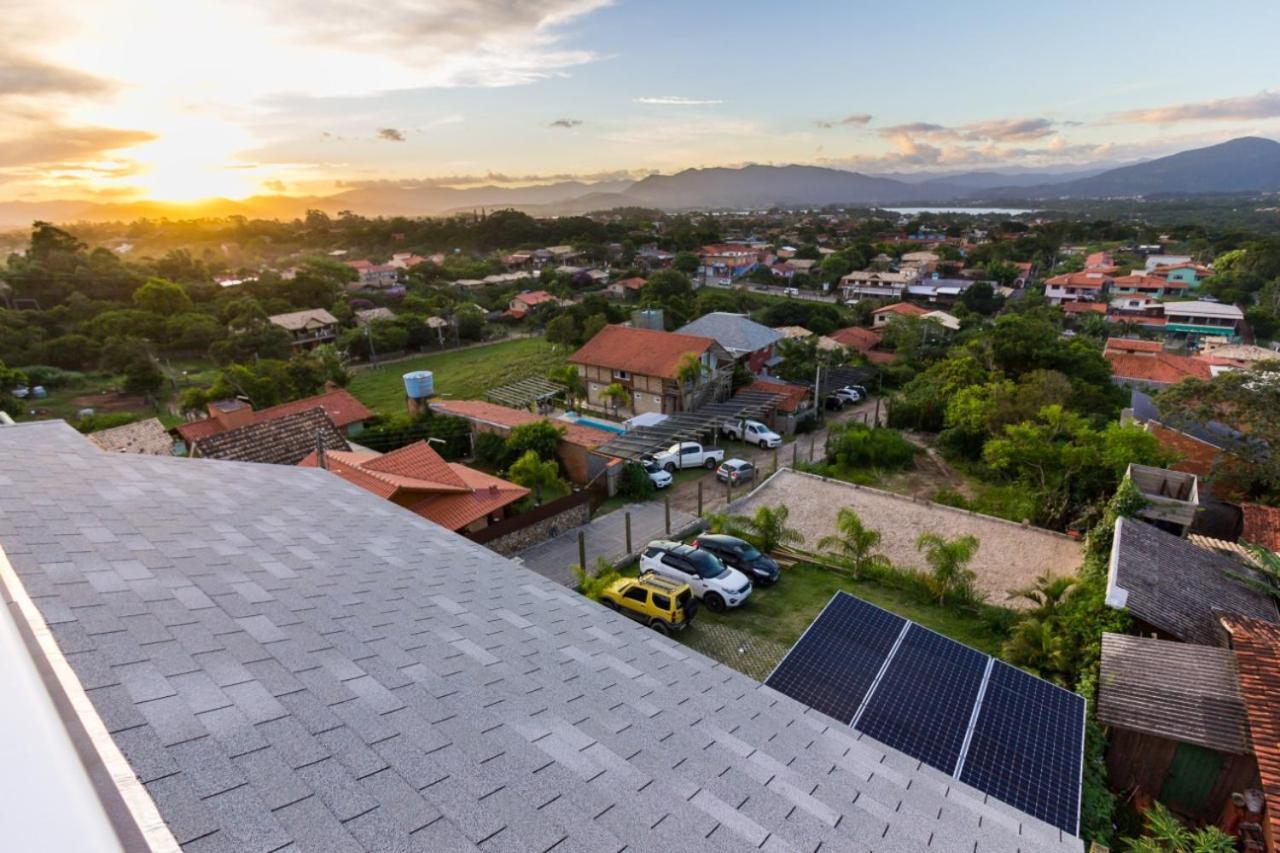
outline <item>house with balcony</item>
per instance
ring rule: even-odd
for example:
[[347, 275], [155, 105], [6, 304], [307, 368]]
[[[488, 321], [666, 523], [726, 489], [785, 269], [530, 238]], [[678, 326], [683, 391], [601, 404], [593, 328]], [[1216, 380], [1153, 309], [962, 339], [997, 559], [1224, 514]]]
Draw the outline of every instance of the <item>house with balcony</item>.
[[1151, 275], [1165, 279], [1169, 281], [1183, 283], [1186, 287], [1194, 289], [1200, 282], [1214, 274], [1212, 269], [1203, 265], [1192, 262], [1183, 262], [1160, 265], [1155, 267], [1150, 271]]
[[310, 309], [269, 316], [268, 321], [290, 333], [293, 350], [311, 349], [320, 345], [333, 343], [337, 338], [339, 322], [331, 313], [324, 309]]
[[1112, 280], [1113, 292], [1120, 294], [1130, 294], [1155, 298], [1162, 297], [1183, 295], [1187, 290], [1189, 286], [1186, 282], [1178, 280], [1169, 280], [1158, 276], [1134, 272], [1129, 275], [1116, 277]]
[[747, 315], [727, 312], [711, 312], [676, 330], [680, 334], [712, 338], [729, 353], [732, 358], [754, 375], [760, 374], [781, 361], [774, 348], [783, 337], [781, 332], [751, 320]]
[[1112, 276], [1096, 271], [1087, 271], [1063, 274], [1045, 280], [1045, 296], [1050, 304], [1057, 305], [1073, 302], [1102, 302], [1113, 281]]
[[375, 264], [367, 260], [347, 261], [347, 265], [356, 271], [358, 275], [357, 285], [362, 288], [385, 288], [392, 287], [398, 284], [401, 271], [406, 268], [392, 263], [384, 264]]
[[1232, 342], [1238, 341], [1240, 328], [1244, 318], [1243, 312], [1234, 305], [1205, 301], [1164, 302], [1165, 328], [1167, 335], [1185, 335], [1189, 338], [1206, 336], [1227, 338]]
[[762, 251], [748, 244], [736, 243], [704, 245], [699, 252], [701, 264], [700, 272], [710, 276], [736, 278], [747, 274], [761, 261]]
[[899, 271], [862, 270], [849, 273], [841, 278], [839, 286], [846, 301], [869, 297], [878, 298], [903, 298], [908, 287], [920, 281], [922, 272], [917, 268], [912, 267]]
[[[703, 403], [725, 399], [730, 392], [734, 357], [712, 338], [609, 324], [567, 359], [576, 367], [586, 387], [588, 404], [597, 410], [626, 412], [632, 415], [646, 413], [670, 414], [695, 408]], [[615, 401], [605, 394], [606, 388], [615, 384], [626, 390], [626, 400]], [[692, 364], [699, 365], [696, 374], [685, 369]]]

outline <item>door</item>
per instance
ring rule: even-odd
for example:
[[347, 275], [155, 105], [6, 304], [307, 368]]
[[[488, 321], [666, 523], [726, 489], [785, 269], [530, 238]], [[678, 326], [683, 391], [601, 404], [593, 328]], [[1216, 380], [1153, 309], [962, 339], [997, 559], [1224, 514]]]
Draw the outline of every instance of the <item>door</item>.
[[695, 594], [699, 597], [703, 595], [705, 584], [703, 580], [693, 569], [687, 561], [673, 554], [665, 554], [662, 561], [669, 577], [678, 582], [688, 583]]
[[1225, 758], [1218, 752], [1199, 746], [1180, 742], [1176, 749], [1160, 793], [1159, 799], [1175, 811], [1188, 815], [1196, 815], [1202, 812], [1207, 804], [1207, 799], [1216, 782]]

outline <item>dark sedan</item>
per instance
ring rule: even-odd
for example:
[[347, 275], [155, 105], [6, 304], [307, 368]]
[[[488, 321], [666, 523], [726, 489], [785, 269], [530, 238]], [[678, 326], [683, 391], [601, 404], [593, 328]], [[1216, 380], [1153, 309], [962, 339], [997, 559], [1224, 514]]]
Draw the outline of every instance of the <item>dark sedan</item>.
[[779, 566], [774, 560], [749, 543], [739, 538], [722, 534], [703, 534], [690, 543], [697, 549], [708, 551], [718, 557], [723, 563], [744, 573], [758, 586], [767, 586], [776, 583], [780, 577]]

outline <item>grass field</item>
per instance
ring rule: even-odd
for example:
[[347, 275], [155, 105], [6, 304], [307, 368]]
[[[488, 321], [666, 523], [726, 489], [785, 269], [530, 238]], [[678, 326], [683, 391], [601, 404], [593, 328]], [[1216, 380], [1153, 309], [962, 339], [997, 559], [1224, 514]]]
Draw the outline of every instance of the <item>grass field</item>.
[[540, 338], [521, 338], [462, 350], [429, 354], [380, 367], [361, 370], [353, 375], [349, 390], [366, 405], [379, 414], [399, 414], [405, 412], [402, 374], [420, 369], [433, 371], [436, 394], [457, 399], [483, 399], [485, 390], [531, 376], [545, 377], [549, 370], [564, 363], [568, 353], [564, 348], [557, 348]]

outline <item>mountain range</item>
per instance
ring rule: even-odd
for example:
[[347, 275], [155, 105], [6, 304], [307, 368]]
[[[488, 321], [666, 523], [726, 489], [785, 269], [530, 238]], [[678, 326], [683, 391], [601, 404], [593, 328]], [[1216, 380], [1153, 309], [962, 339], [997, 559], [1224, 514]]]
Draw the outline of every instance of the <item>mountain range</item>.
[[36, 219], [59, 222], [241, 215], [248, 217], [290, 219], [316, 208], [331, 214], [346, 210], [370, 216], [424, 216], [502, 207], [523, 210], [534, 215], [571, 215], [623, 207], [646, 207], [672, 211], [692, 209], [756, 209], [774, 206], [813, 207], [826, 205], [881, 206], [893, 204], [971, 204], [996, 201], [1034, 205], [1043, 201], [1191, 194], [1280, 192], [1280, 141], [1245, 136], [1215, 145], [1114, 168], [1012, 173], [981, 171], [932, 175], [872, 175], [825, 167], [801, 165], [687, 169], [671, 175], [651, 175], [637, 181], [580, 182], [570, 181], [520, 187], [486, 186], [460, 188], [430, 184], [377, 184], [353, 188], [328, 196], [257, 196], [241, 200], [214, 199], [194, 204], [151, 202], [109, 203], [70, 200], [0, 202], [0, 228], [23, 228]]

